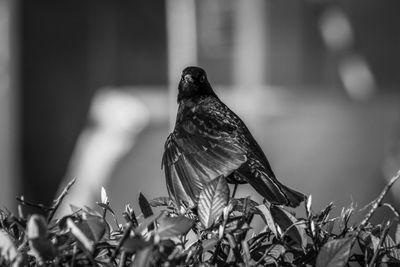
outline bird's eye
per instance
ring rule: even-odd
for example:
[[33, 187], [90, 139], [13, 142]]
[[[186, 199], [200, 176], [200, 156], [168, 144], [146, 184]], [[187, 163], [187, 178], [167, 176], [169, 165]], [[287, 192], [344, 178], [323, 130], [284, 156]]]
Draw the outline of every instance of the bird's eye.
[[200, 78], [200, 82], [204, 82], [206, 79], [205, 75], [202, 75]]

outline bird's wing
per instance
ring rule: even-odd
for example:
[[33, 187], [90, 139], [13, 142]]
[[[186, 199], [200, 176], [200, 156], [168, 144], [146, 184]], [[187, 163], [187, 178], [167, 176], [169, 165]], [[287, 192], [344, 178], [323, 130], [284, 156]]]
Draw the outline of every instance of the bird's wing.
[[247, 141], [249, 153], [247, 155], [248, 158], [246, 164], [243, 164], [235, 173], [242, 179], [246, 181], [260, 194], [271, 203], [279, 205], [287, 205], [291, 207], [296, 207], [305, 199], [305, 195], [290, 188], [282, 184], [277, 180], [265, 155], [257, 143], [248, 130], [245, 127], [243, 136]]
[[[240, 168], [235, 171], [235, 175], [240, 177], [236, 179], [246, 181], [258, 192], [271, 203], [282, 205], [288, 205], [294, 207], [298, 205], [304, 199], [304, 195], [281, 184], [276, 178], [266, 156], [242, 120], [233, 112], [223, 105], [223, 107], [216, 110], [222, 111], [223, 117], [228, 118], [225, 124], [232, 128], [236, 128], [238, 133], [237, 137], [241, 146], [247, 148], [247, 160], [245, 164], [242, 164]], [[213, 112], [213, 114], [218, 114], [218, 112]], [[213, 105], [215, 108], [217, 105]]]
[[246, 181], [261, 195], [271, 203], [279, 205], [285, 205], [289, 202], [285, 194], [282, 190], [281, 185], [278, 180], [274, 176], [269, 173], [268, 169], [266, 169], [264, 164], [258, 160], [254, 154], [249, 155], [248, 161], [235, 173]]
[[189, 205], [193, 205], [197, 200], [197, 198], [204, 184], [221, 175], [226, 177], [241, 166], [247, 160], [245, 148], [240, 144], [240, 140], [238, 136], [235, 132], [234, 125], [230, 125], [225, 116], [220, 111], [216, 112], [210, 109], [204, 110], [199, 110], [193, 109], [190, 119], [186, 119], [176, 125], [174, 132], [167, 138], [162, 162], [165, 172], [168, 189], [171, 195], [175, 197], [178, 203], [182, 200], [187, 201]]

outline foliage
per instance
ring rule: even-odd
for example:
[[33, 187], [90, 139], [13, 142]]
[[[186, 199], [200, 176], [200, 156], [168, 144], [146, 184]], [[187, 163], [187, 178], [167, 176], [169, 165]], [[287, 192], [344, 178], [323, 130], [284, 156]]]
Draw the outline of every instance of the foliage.
[[[179, 207], [168, 197], [161, 197], [149, 200], [141, 193], [138, 202], [142, 212], [138, 217], [128, 204], [122, 214], [126, 222], [119, 224], [108, 199], [106, 191], [102, 189], [100, 202], [96, 210], [88, 207], [71, 207], [72, 211], [70, 215], [57, 219], [53, 219], [54, 213], [74, 181], [71, 182], [51, 207], [29, 203], [22, 198], [17, 199], [21, 202], [19, 215], [15, 215], [7, 211], [0, 211], [0, 266], [315, 266], [319, 267], [326, 266], [400, 266], [400, 228], [397, 221], [398, 214], [394, 207], [387, 203], [383, 203], [383, 198], [393, 184], [400, 176], [400, 171], [385, 188], [379, 197], [373, 202], [369, 211], [361, 222], [350, 225], [349, 220], [356, 211], [353, 205], [343, 209], [339, 217], [331, 219], [332, 203], [319, 212], [313, 212], [311, 195], [305, 202], [305, 218], [296, 218], [292, 212], [283, 207], [271, 205], [267, 203], [257, 203], [249, 198], [229, 198], [229, 189], [224, 178], [220, 177], [206, 185], [200, 195], [198, 206], [194, 209]], [[380, 206], [390, 207], [394, 214], [394, 219], [382, 224], [374, 225], [370, 223], [370, 218]], [[22, 215], [22, 205], [34, 206], [48, 212], [48, 218], [35, 214], [27, 218]], [[252, 228], [255, 217], [260, 217], [266, 226], [260, 231], [256, 231]], [[394, 241], [388, 233], [391, 228], [396, 228]]]

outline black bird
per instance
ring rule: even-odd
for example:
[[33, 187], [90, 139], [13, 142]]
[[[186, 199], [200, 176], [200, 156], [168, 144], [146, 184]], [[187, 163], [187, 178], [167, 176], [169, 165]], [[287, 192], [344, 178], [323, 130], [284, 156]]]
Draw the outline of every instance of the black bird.
[[162, 165], [165, 171], [166, 181], [169, 194], [179, 206], [184, 202], [188, 207], [193, 207], [197, 204], [197, 200], [201, 190], [205, 184], [221, 175], [225, 177], [229, 183], [235, 184], [235, 189], [238, 184], [248, 183], [269, 202], [273, 204], [296, 207], [305, 199], [305, 195], [287, 187], [277, 180], [265, 155], [241, 119], [218, 98], [207, 79], [205, 71], [199, 67], [187, 67], [183, 71], [178, 88], [178, 95], [177, 99], [179, 106], [174, 130], [167, 138], [162, 161]]

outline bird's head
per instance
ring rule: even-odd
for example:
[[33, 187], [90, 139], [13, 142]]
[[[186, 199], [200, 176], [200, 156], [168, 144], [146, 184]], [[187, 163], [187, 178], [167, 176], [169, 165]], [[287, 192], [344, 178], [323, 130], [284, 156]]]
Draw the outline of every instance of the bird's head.
[[198, 67], [191, 66], [185, 68], [182, 73], [181, 79], [179, 83], [178, 90], [179, 90], [178, 95], [178, 102], [184, 99], [190, 99], [201, 96], [208, 95], [215, 95], [207, 79], [206, 72], [202, 68]]

